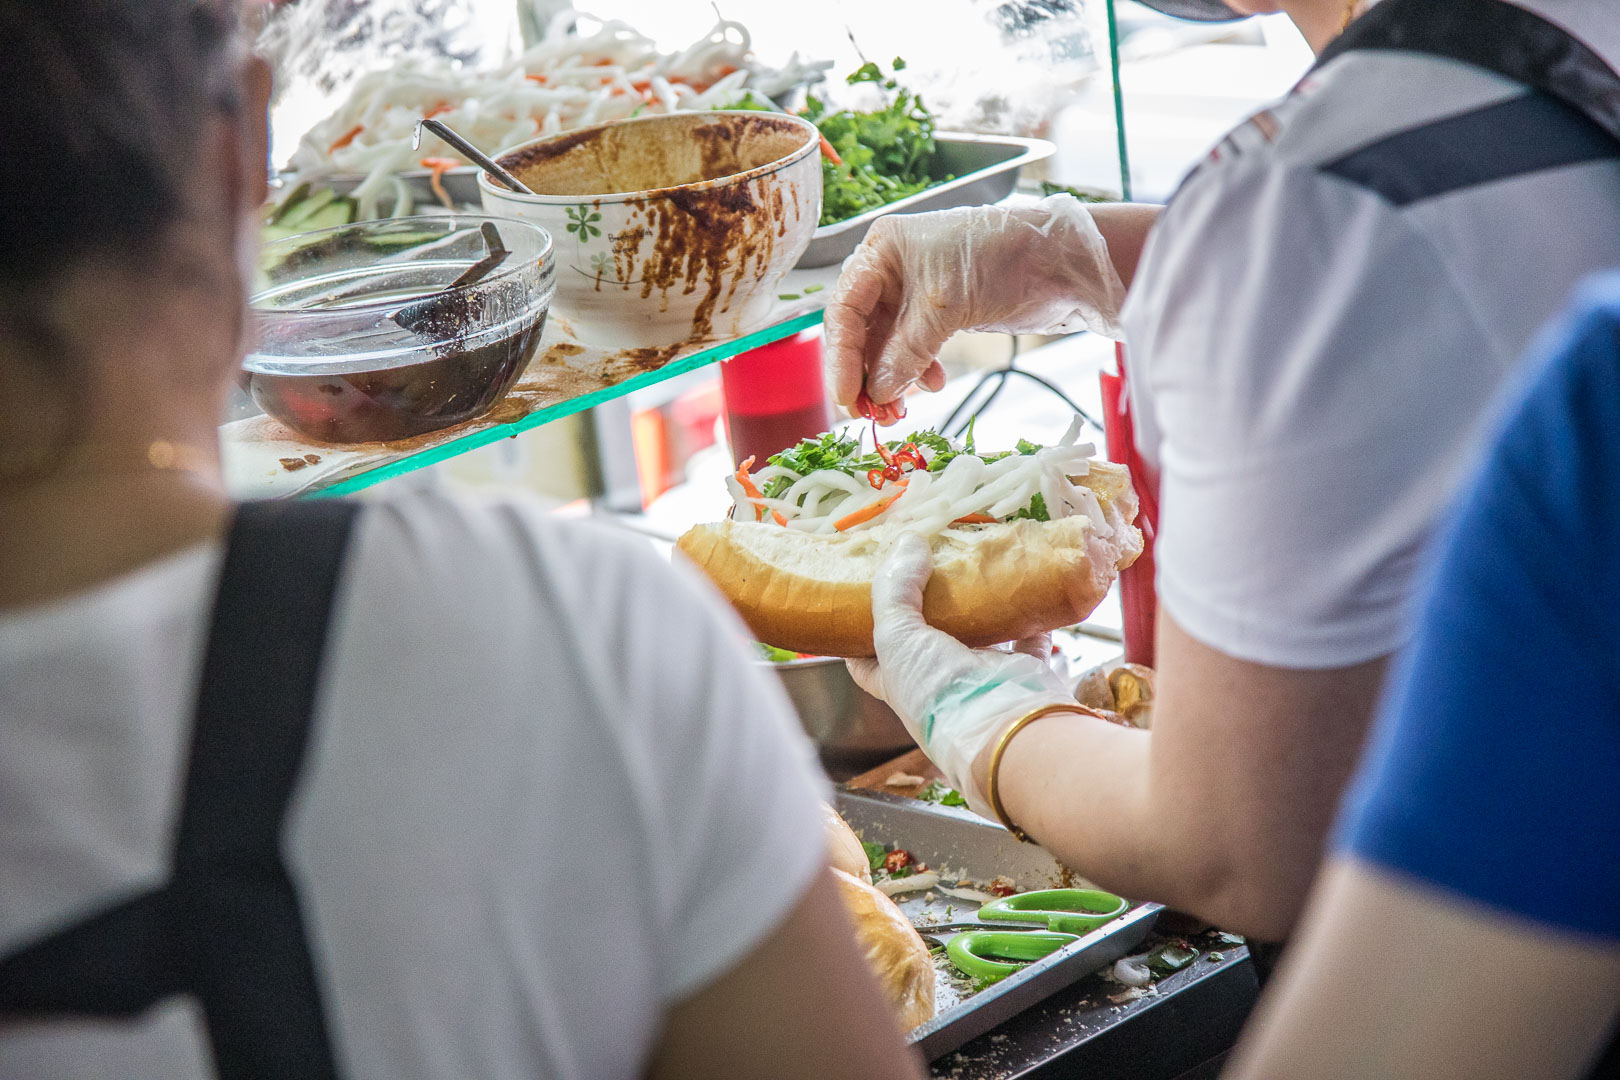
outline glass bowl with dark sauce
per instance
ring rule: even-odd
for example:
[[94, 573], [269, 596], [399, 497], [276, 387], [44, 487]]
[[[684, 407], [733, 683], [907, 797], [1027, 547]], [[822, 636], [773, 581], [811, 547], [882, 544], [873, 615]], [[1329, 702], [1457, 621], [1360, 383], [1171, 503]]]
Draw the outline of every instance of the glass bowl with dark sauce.
[[[384, 219], [301, 234], [264, 245], [260, 259], [266, 282], [251, 301], [257, 339], [242, 364], [245, 387], [259, 408], [303, 436], [329, 444], [403, 440], [474, 419], [492, 408], [517, 381], [537, 350], [556, 283], [551, 240], [546, 230], [523, 221], [471, 215]], [[506, 256], [492, 259], [485, 224], [492, 225]], [[454, 284], [480, 263], [491, 263], [475, 281]]]

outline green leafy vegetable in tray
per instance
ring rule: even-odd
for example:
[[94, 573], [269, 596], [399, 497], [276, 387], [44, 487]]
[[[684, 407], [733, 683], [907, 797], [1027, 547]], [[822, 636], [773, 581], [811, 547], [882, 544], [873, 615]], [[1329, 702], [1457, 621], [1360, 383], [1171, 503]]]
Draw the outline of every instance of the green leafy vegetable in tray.
[[[809, 94], [803, 116], [815, 123], [839, 160], [823, 159], [823, 200], [820, 224], [831, 225], [913, 194], [951, 178], [932, 175], [931, 168], [935, 151], [935, 120], [918, 95], [901, 86], [892, 75], [885, 75], [878, 65], [868, 62], [847, 78], [849, 85], [871, 83], [893, 94], [884, 106], [874, 111], [831, 110], [821, 99]], [[894, 73], [904, 69], [904, 61], [896, 57], [891, 66]]]

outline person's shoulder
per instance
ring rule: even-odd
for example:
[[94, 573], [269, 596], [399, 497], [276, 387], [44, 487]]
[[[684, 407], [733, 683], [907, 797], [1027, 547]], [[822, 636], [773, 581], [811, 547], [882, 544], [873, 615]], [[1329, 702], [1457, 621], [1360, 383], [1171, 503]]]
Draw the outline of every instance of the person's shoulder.
[[419, 564], [427, 575], [451, 577], [522, 579], [563, 567], [575, 572], [604, 571], [644, 573], [658, 564], [639, 537], [590, 521], [553, 514], [540, 500], [517, 493], [494, 497], [435, 491], [416, 491], [369, 502], [361, 518], [360, 557], [406, 560]]
[[1528, 366], [1517, 389], [1510, 388], [1507, 397], [1518, 405], [1505, 420], [1499, 442], [1507, 449], [1524, 441], [1513, 439], [1513, 427], [1526, 427], [1547, 438], [1584, 443], [1565, 449], [1586, 455], [1606, 448], [1609, 454], [1620, 456], [1620, 269], [1592, 276], [1577, 289], [1565, 313], [1548, 327], [1533, 352], [1541, 361]]
[[1382, 50], [1350, 51], [1307, 74], [1285, 97], [1256, 112], [1226, 135], [1186, 177], [1174, 200], [1208, 198], [1223, 191], [1253, 191], [1263, 173], [1286, 173], [1303, 179], [1320, 178], [1325, 186], [1351, 178], [1376, 195], [1380, 193], [1367, 174], [1370, 167], [1386, 173], [1422, 163], [1409, 155], [1432, 154], [1442, 126], [1457, 124], [1468, 128], [1472, 142], [1491, 134], [1492, 125], [1473, 123], [1468, 118], [1525, 95], [1525, 87], [1484, 69], [1426, 55]]
[[696, 570], [663, 557], [648, 538], [621, 528], [552, 513], [538, 500], [517, 494], [494, 497], [414, 491], [368, 505], [359, 525], [353, 582], [360, 606], [374, 607], [382, 601], [395, 608], [412, 608], [463, 624], [482, 618], [495, 625], [535, 628], [540, 623], [575, 651], [590, 655], [615, 655], [639, 641], [662, 640], [665, 652], [687, 641], [697, 648], [723, 635], [741, 637], [740, 623]]

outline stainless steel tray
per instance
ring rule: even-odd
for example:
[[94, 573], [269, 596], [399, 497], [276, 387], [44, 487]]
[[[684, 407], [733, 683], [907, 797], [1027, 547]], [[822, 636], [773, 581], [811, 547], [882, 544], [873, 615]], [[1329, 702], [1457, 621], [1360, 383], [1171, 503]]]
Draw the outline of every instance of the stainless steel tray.
[[[482, 204], [476, 180], [481, 169], [468, 165], [450, 169], [441, 174], [441, 182], [447, 194], [458, 208], [477, 208]], [[424, 169], [401, 170], [397, 175], [410, 193], [414, 204], [413, 213], [432, 212], [451, 212], [443, 207], [432, 188], [430, 171]], [[364, 181], [364, 176], [345, 174], [335, 174], [313, 180], [313, 187], [329, 186], [340, 195], [348, 195]]]
[[839, 263], [855, 250], [874, 221], [887, 214], [920, 212], [959, 206], [995, 203], [1007, 197], [1015, 188], [1020, 171], [1026, 165], [1050, 157], [1056, 149], [1052, 143], [1043, 140], [994, 135], [946, 132], [936, 133], [936, 150], [933, 166], [937, 174], [951, 174], [954, 179], [841, 222], [816, 228], [809, 246], [796, 265], [800, 268], [815, 268]]
[[[1011, 878], [1022, 891], [1076, 885], [1073, 874], [1040, 848], [1018, 842], [1007, 831], [968, 812], [885, 793], [839, 789], [835, 806], [863, 840], [902, 847], [931, 867], [984, 883], [999, 875]], [[1054, 993], [1130, 954], [1146, 937], [1162, 908], [1156, 904], [1137, 904], [1119, 918], [1095, 930], [1060, 951], [983, 990], [964, 992], [944, 956], [936, 957], [936, 1016], [910, 1033], [910, 1040], [932, 1062]], [[978, 905], [935, 893], [897, 896], [901, 908], [928, 937], [925, 924], [971, 919]]]

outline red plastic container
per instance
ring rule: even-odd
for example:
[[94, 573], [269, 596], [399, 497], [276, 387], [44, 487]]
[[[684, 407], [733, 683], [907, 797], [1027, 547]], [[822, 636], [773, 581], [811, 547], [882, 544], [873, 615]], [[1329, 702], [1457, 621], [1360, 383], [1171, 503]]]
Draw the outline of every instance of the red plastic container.
[[802, 440], [822, 434], [831, 426], [831, 412], [823, 380], [821, 332], [816, 328], [736, 356], [721, 365], [722, 388], [725, 401], [726, 428], [734, 465], [754, 456], [757, 470], [768, 457]]
[[1136, 447], [1126, 384], [1124, 347], [1116, 345], [1118, 373], [1101, 375], [1107, 454], [1109, 460], [1127, 465], [1141, 505], [1137, 523], [1144, 536], [1144, 552], [1134, 564], [1121, 573], [1120, 582], [1126, 661], [1150, 666], [1154, 664], [1156, 608], [1154, 545], [1158, 515], [1158, 478], [1156, 470], [1141, 459]]

